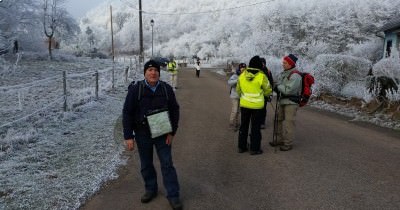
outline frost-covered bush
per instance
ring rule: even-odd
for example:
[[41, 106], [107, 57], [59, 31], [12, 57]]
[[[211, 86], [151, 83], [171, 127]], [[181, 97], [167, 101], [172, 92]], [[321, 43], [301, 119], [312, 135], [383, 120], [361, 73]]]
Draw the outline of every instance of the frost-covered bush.
[[301, 50], [304, 51], [306, 55], [305, 55], [307, 58], [312, 60], [316, 58], [317, 56], [323, 54], [327, 54], [331, 52], [329, 44], [321, 41], [313, 41], [313, 42], [308, 45], [307, 45], [306, 49]]
[[382, 58], [382, 50], [383, 42], [381, 38], [376, 38], [378, 39], [373, 39], [362, 43], [356, 44], [349, 44], [348, 46], [349, 50], [348, 53], [349, 55], [364, 58], [369, 60], [373, 62], [374, 63], [378, 61], [378, 60]]
[[394, 52], [392, 57], [382, 59], [373, 66], [373, 75], [378, 76], [385, 76], [393, 78], [400, 78], [400, 63], [399, 54]]
[[372, 94], [366, 89], [365, 84], [366, 83], [365, 80], [361, 80], [357, 81], [351, 81], [345, 85], [344, 86], [340, 94], [340, 95], [345, 97], [352, 98], [352, 97], [362, 99], [367, 102], [369, 102], [374, 98]]
[[392, 56], [393, 57], [383, 59], [381, 60], [373, 66], [373, 70], [372, 73], [375, 78], [386, 78], [387, 84], [378, 84], [380, 89], [381, 88], [385, 88], [386, 89], [387, 97], [390, 101], [400, 101], [400, 92], [398, 89], [396, 92], [396, 88], [399, 89], [400, 85], [400, 61], [398, 52], [394, 52]]
[[371, 62], [366, 59], [357, 57], [342, 55], [324, 54], [326, 55], [320, 55], [316, 58], [315, 63], [313, 69], [316, 83], [314, 89], [314, 94], [328, 93], [339, 96], [344, 86], [351, 81], [356, 81], [363, 80], [366, 76], [368, 72], [371, 67]]

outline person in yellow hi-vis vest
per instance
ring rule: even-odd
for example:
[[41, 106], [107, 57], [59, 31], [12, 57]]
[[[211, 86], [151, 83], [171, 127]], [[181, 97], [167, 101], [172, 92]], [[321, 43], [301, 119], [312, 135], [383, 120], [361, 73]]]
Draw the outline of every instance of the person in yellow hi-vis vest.
[[177, 67], [176, 63], [172, 57], [168, 63], [167, 68], [170, 75], [170, 84], [173, 88], [174, 92], [176, 90], [177, 86], [177, 78], [178, 74]]
[[[251, 155], [258, 155], [263, 153], [261, 146], [261, 137], [262, 139], [260, 128], [263, 118], [262, 112], [266, 98], [272, 93], [272, 89], [266, 75], [262, 71], [263, 65], [259, 56], [254, 56], [250, 61], [248, 67], [240, 75], [237, 83], [236, 90], [240, 98], [240, 102], [241, 123], [239, 131], [238, 144], [238, 152], [242, 153], [249, 150]], [[248, 148], [247, 140], [250, 123], [251, 123], [250, 148]]]

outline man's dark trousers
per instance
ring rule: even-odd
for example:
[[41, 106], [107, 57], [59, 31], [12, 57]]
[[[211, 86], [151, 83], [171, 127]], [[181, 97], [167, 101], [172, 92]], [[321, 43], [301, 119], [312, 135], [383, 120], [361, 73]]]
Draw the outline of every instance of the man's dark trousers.
[[137, 133], [135, 137], [140, 157], [141, 165], [141, 173], [145, 183], [146, 192], [158, 193], [157, 176], [156, 171], [153, 164], [153, 147], [155, 146], [157, 154], [159, 158], [163, 178], [163, 182], [167, 192], [167, 198], [170, 199], [179, 198], [179, 185], [176, 171], [173, 165], [172, 157], [171, 152], [171, 145], [166, 145], [166, 137], [165, 135], [152, 139], [150, 138], [149, 134], [143, 134]]

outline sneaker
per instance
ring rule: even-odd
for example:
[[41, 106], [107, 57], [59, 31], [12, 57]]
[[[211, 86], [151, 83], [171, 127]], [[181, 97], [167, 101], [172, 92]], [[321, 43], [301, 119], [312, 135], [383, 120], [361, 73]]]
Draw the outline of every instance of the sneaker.
[[173, 210], [182, 210], [183, 208], [183, 206], [179, 198], [175, 198], [173, 199], [169, 199], [170, 206], [171, 206]]
[[262, 151], [261, 149], [257, 151], [252, 151], [251, 150], [250, 155], [259, 155], [263, 153], [263, 149]]
[[141, 202], [143, 203], [147, 203], [154, 199], [157, 195], [157, 193], [151, 192], [146, 192], [141, 198]]
[[288, 151], [293, 149], [293, 146], [291, 145], [284, 145], [280, 147], [280, 150], [283, 151]]
[[282, 146], [285, 144], [282, 142], [275, 142], [271, 141], [273, 142], [269, 142], [269, 145], [272, 147], [278, 146]]

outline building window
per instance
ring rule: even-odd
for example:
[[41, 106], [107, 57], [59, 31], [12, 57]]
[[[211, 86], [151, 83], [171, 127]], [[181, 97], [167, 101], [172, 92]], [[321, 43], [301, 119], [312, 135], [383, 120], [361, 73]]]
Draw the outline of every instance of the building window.
[[386, 50], [385, 57], [390, 57], [391, 53], [392, 44], [392, 40], [388, 40], [386, 43]]

